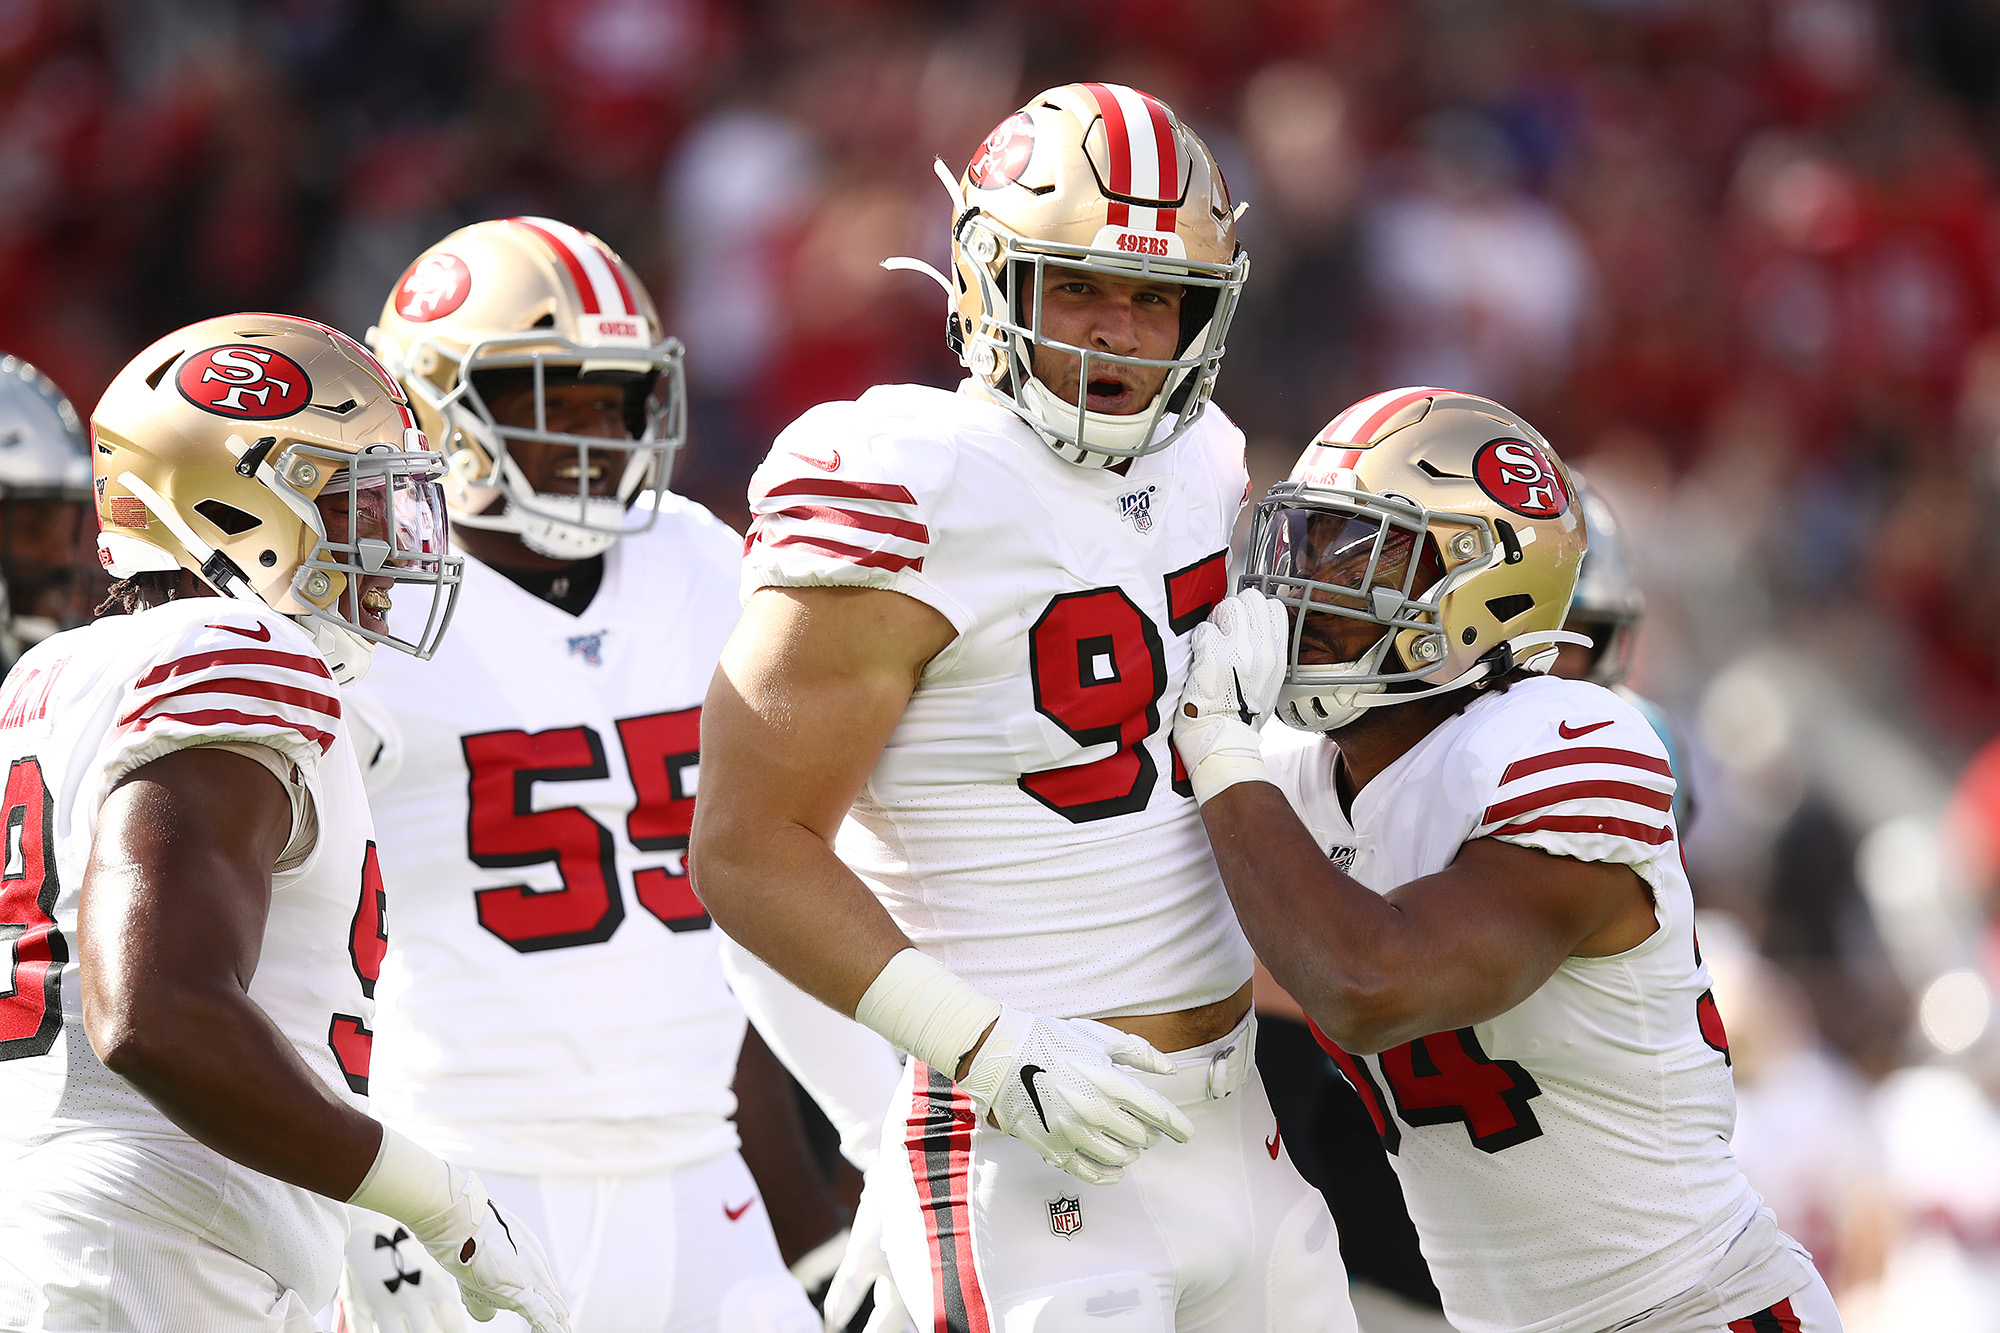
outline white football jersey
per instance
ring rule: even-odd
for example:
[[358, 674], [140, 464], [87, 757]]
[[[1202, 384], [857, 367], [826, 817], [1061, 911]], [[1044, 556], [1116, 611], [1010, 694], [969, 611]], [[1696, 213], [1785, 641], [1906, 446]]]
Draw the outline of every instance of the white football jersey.
[[366, 1106], [373, 985], [382, 955], [384, 902], [365, 798], [343, 720], [342, 699], [323, 660], [295, 622], [259, 606], [197, 597], [106, 620], [48, 639], [23, 658], [0, 688], [0, 765], [4, 765], [5, 865], [0, 884], [0, 1008], [0, 1139], [27, 1153], [49, 1146], [93, 1165], [78, 1172], [78, 1189], [102, 1191], [212, 1241], [314, 1302], [332, 1297], [347, 1225], [344, 1205], [232, 1163], [188, 1137], [131, 1084], [107, 1070], [93, 1052], [83, 1023], [76, 939], [78, 904], [101, 803], [119, 778], [180, 748], [223, 742], [267, 747], [290, 762], [317, 815], [318, 839], [301, 864], [275, 873], [263, 945], [248, 993], [332, 1093], [358, 1109]]
[[696, 504], [668, 495], [655, 526], [608, 549], [600, 589], [580, 616], [572, 616], [469, 557], [453, 625], [432, 662], [382, 652], [351, 698], [385, 877], [396, 900], [395, 928], [379, 991], [374, 1093], [376, 1112], [437, 1152], [478, 1167], [533, 1175], [666, 1169], [735, 1148], [732, 1084], [746, 1021], [723, 980], [714, 932], [686, 877], [685, 857], [698, 773], [699, 707], [736, 617], [740, 538]]
[[913, 942], [996, 1000], [1035, 1012], [1076, 1018], [1175, 1011], [1227, 998], [1250, 976], [1251, 955], [1230, 908], [1167, 726], [1189, 664], [1189, 634], [1227, 590], [1228, 538], [1247, 489], [1241, 433], [1214, 407], [1173, 447], [1135, 460], [1128, 475], [1064, 463], [1011, 412], [972, 392], [892, 385], [810, 410], [781, 434], [751, 482], [752, 524], [744, 571], [745, 596], [764, 586], [867, 586], [903, 592], [938, 610], [959, 633], [924, 673], [835, 845]]
[[[1487, 836], [1566, 858], [1628, 864], [1652, 890], [1659, 927], [1641, 946], [1611, 957], [1569, 957], [1529, 999], [1491, 1020], [1361, 1057], [1320, 1039], [1362, 1098], [1388, 1148], [1450, 1322], [1463, 1333], [1547, 1333], [1660, 1326], [1634, 1317], [1713, 1280], [1744, 1314], [1790, 1295], [1812, 1279], [1805, 1255], [1773, 1228], [1752, 1228], [1762, 1204], [1730, 1152], [1735, 1106], [1726, 1039], [1693, 934], [1693, 905], [1670, 808], [1676, 783], [1659, 738], [1641, 714], [1611, 691], [1589, 683], [1538, 676], [1468, 704], [1367, 784], [1354, 799], [1351, 820], [1336, 793], [1333, 743], [1267, 750], [1272, 774], [1331, 861], [1379, 893], [1447, 868], [1465, 842]], [[1745, 1234], [1758, 1238], [1749, 1250], [1731, 1248]]]

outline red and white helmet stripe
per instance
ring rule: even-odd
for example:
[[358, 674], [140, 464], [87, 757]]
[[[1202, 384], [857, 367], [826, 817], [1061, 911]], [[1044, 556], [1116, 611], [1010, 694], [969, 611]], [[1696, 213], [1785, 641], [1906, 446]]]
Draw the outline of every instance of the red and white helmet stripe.
[[1428, 396], [1455, 391], [1429, 387], [1414, 387], [1386, 391], [1363, 399], [1347, 408], [1323, 429], [1318, 438], [1319, 443], [1351, 443], [1365, 445], [1372, 443], [1375, 433], [1398, 413]]
[[[1084, 85], [1098, 105], [1107, 136], [1109, 178], [1105, 183], [1111, 193], [1137, 199], [1178, 200], [1184, 192], [1172, 119], [1166, 107], [1154, 97], [1124, 85], [1089, 83]], [[1113, 200], [1108, 209], [1107, 225], [1142, 230], [1175, 231], [1178, 208], [1148, 208]]]
[[546, 244], [569, 273], [578, 293], [584, 314], [635, 317], [639, 313], [619, 265], [609, 251], [587, 234], [565, 223], [544, 217], [515, 217], [507, 221], [534, 234]]

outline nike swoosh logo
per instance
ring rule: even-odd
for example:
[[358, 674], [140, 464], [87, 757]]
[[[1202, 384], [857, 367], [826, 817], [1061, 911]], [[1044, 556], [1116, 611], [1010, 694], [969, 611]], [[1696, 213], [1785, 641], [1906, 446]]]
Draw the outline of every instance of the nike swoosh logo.
[[1576, 739], [1613, 724], [1607, 720], [1578, 728], [1572, 729], [1566, 721], [1558, 724], [1559, 735], [1565, 739]]
[[1049, 1127], [1038, 1091], [1033, 1080], [1035, 1076], [1046, 1072], [1041, 1066], [1029, 1064], [1021, 1066], [1020, 1077], [1045, 1132]]
[[822, 459], [792, 451], [792, 456], [816, 468], [829, 472], [837, 471], [841, 465], [841, 459], [837, 450], [832, 452], [831, 460]]
[[1271, 1159], [1276, 1160], [1279, 1151], [1281, 1135], [1281, 1128], [1274, 1126], [1273, 1135], [1265, 1141], [1265, 1146]]
[[754, 1195], [751, 1200], [747, 1200], [741, 1205], [733, 1209], [725, 1203], [722, 1208], [729, 1221], [734, 1222], [740, 1219], [756, 1202]]
[[1237, 670], [1232, 666], [1232, 677], [1239, 702], [1238, 710], [1239, 718], [1246, 726], [1254, 725], [1255, 716], [1247, 707], [1247, 700]]
[[231, 625], [221, 624], [211, 624], [206, 627], [225, 631], [261, 642], [268, 642], [271, 637], [271, 631], [269, 625], [260, 624], [253, 630]]

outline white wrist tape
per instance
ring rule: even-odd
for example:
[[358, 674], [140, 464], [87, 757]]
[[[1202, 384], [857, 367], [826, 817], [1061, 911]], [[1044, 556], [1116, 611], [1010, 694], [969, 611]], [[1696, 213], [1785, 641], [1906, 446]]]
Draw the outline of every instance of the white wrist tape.
[[921, 951], [910, 947], [897, 953], [876, 977], [859, 1001], [853, 1017], [894, 1045], [951, 1077], [960, 1061], [1002, 1011], [1000, 1006]]
[[410, 1225], [432, 1218], [449, 1209], [457, 1198], [446, 1162], [385, 1124], [376, 1160], [353, 1195], [347, 1201], [350, 1205], [375, 1211]]
[[1218, 793], [1239, 782], [1254, 781], [1270, 781], [1268, 770], [1261, 756], [1219, 752], [1210, 755], [1189, 770], [1190, 784], [1198, 804], [1204, 804]]

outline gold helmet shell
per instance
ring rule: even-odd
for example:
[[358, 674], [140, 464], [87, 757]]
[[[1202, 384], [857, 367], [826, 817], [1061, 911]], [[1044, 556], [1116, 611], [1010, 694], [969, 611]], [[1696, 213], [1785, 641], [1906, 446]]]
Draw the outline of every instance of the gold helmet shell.
[[[387, 643], [426, 659], [434, 652], [455, 604], [461, 560], [450, 556], [440, 480], [446, 465], [424, 436], [406, 398], [377, 359], [350, 337], [310, 320], [272, 314], [243, 314], [202, 320], [155, 342], [123, 369], [105, 391], [90, 422], [101, 563], [117, 579], [148, 570], [189, 569], [222, 595], [257, 601], [299, 620], [330, 658], [363, 663], [375, 644]], [[422, 633], [408, 640], [364, 628], [360, 605], [364, 575], [427, 586], [434, 594]], [[348, 514], [376, 514], [380, 528], [330, 534], [317, 502], [332, 488], [349, 492]]]
[[[367, 340], [407, 391], [422, 427], [451, 459], [447, 495], [455, 522], [514, 532], [545, 553], [574, 559], [601, 551], [619, 537], [651, 526], [658, 505], [633, 503], [643, 490], [658, 500], [687, 432], [682, 344], [665, 334], [653, 300], [631, 267], [598, 237], [551, 218], [518, 217], [480, 222], [452, 232], [413, 261], [390, 294]], [[628, 378], [632, 439], [618, 440], [546, 430], [546, 378], [556, 372]], [[583, 466], [576, 493], [538, 493], [510, 453], [510, 444], [531, 441], [572, 449], [623, 454], [623, 468], [613, 497], [592, 496]], [[522, 370], [534, 376], [535, 425], [500, 426], [482, 397], [476, 377], [491, 370]], [[507, 504], [497, 515], [485, 512], [502, 496]]]
[[[1490, 399], [1434, 388], [1405, 388], [1371, 396], [1341, 412], [1307, 447], [1290, 475], [1257, 505], [1244, 583], [1285, 602], [1291, 612], [1290, 662], [1277, 712], [1291, 726], [1327, 731], [1350, 722], [1364, 708], [1392, 705], [1477, 683], [1520, 666], [1542, 671], [1552, 664], [1562, 631], [1588, 538], [1577, 485], [1548, 441], [1522, 418]], [[1308, 615], [1337, 614], [1381, 626], [1383, 633], [1363, 656], [1347, 664], [1300, 663], [1300, 649]]]
[[[1043, 91], [994, 129], [955, 183], [939, 168], [954, 196], [948, 341], [967, 371], [1071, 463], [1102, 467], [1164, 448], [1193, 426], [1210, 400], [1248, 264], [1234, 231], [1239, 210], [1208, 147], [1157, 98], [1121, 84], [1075, 83]], [[1115, 356], [1065, 344], [1043, 335], [1024, 292], [1040, 291], [1043, 270], [1052, 267], [1167, 280], [1184, 288], [1180, 344], [1170, 360]], [[1038, 344], [1083, 357], [1082, 378], [1087, 381], [1092, 358], [1166, 370], [1166, 381], [1149, 406], [1130, 416], [1104, 415], [1064, 401], [1032, 375], [1032, 350]]]

